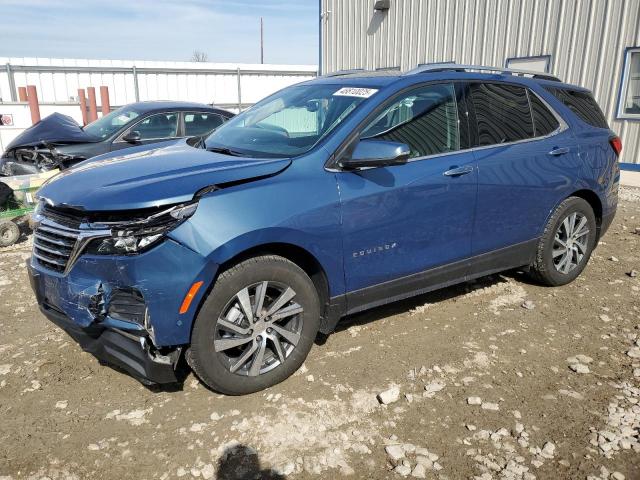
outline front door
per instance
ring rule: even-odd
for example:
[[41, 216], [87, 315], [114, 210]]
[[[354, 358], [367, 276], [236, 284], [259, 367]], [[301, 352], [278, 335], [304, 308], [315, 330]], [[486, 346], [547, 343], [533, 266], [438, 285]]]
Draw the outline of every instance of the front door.
[[435, 268], [470, 257], [477, 184], [477, 171], [473, 153], [467, 149], [466, 118], [461, 123], [459, 111], [465, 111], [459, 104], [454, 84], [430, 84], [406, 92], [393, 99], [361, 132], [360, 139], [400, 142], [409, 145], [412, 156], [406, 165], [337, 173], [343, 216], [343, 233], [345, 276], [347, 292], [351, 292], [348, 309], [354, 310], [354, 303], [375, 304], [370, 292], [377, 291], [388, 298], [418, 290], [424, 279], [423, 271], [432, 269], [438, 279], [465, 274], [464, 262], [459, 262], [458, 267], [450, 270]]

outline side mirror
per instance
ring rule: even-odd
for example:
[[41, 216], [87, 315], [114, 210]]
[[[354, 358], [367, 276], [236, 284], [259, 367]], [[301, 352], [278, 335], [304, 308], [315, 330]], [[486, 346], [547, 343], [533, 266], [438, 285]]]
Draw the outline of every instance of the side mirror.
[[122, 137], [122, 138], [125, 142], [132, 143], [138, 143], [141, 139], [141, 135], [139, 131], [131, 131]]
[[371, 140], [372, 139], [364, 139], [359, 141], [349, 158], [344, 158], [339, 162], [339, 166], [345, 170], [349, 170], [367, 168], [374, 168], [407, 164], [410, 154], [410, 149], [406, 144], [395, 142]]

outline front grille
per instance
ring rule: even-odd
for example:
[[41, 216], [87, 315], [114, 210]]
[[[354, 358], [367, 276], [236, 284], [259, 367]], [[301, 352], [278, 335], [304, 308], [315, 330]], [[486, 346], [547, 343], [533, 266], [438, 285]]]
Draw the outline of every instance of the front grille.
[[55, 207], [45, 204], [42, 209], [42, 216], [48, 220], [55, 222], [57, 224], [70, 229], [75, 230], [79, 229], [81, 224], [86, 221], [85, 216], [81, 215], [81, 212], [74, 211], [70, 209], [66, 209]]
[[65, 273], [69, 271], [77, 259], [83, 252], [88, 243], [97, 238], [111, 236], [111, 231], [107, 228], [100, 228], [92, 227], [86, 212], [44, 204], [39, 207], [39, 211], [34, 215], [33, 219], [36, 226], [34, 233], [33, 252], [33, 262], [44, 268], [60, 273]]
[[49, 222], [42, 222], [36, 229], [34, 233], [33, 250], [32, 254], [36, 261], [43, 267], [60, 273], [64, 272], [71, 256], [80, 232], [76, 230]]

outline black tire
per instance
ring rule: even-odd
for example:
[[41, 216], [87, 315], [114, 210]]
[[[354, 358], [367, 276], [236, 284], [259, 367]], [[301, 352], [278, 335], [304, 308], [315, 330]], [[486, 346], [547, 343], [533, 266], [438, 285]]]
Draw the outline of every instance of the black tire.
[[[312, 346], [319, 327], [320, 319], [320, 303], [317, 292], [312, 281], [301, 268], [283, 257], [269, 255], [248, 259], [232, 267], [220, 274], [196, 318], [192, 334], [189, 356], [189, 362], [196, 375], [211, 389], [229, 395], [240, 395], [256, 392], [280, 383], [291, 375], [302, 365]], [[299, 327], [299, 340], [283, 361], [272, 369], [253, 376], [230, 371], [231, 362], [224, 352], [215, 352], [214, 347], [214, 339], [220, 339], [219, 319], [229, 307], [230, 302], [235, 301], [236, 295], [245, 288], [266, 281], [288, 286], [295, 292], [295, 302], [304, 310], [295, 316], [295, 321]], [[251, 324], [245, 314], [241, 321]], [[255, 301], [257, 293], [250, 300]], [[271, 353], [275, 359], [275, 349]]]
[[[561, 286], [569, 283], [579, 276], [588, 262], [595, 245], [597, 237], [596, 220], [593, 210], [588, 202], [578, 197], [567, 197], [554, 211], [547, 224], [538, 244], [535, 260], [532, 266], [530, 273], [533, 279], [542, 284], [550, 286]], [[589, 231], [584, 237], [586, 244], [586, 250], [578, 262], [576, 257], [571, 257], [576, 259], [576, 266], [566, 273], [559, 270], [554, 261], [553, 254], [554, 244], [556, 240], [556, 234], [562, 233], [561, 227], [564, 221], [574, 213], [584, 216], [586, 220], [586, 227]]]
[[17, 224], [11, 221], [2, 221], [0, 224], [0, 247], [5, 247], [10, 246], [16, 243], [20, 236], [20, 230]]

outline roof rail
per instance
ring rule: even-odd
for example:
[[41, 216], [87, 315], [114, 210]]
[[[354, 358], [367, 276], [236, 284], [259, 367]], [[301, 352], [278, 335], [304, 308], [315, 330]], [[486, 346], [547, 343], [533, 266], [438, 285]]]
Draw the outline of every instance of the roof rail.
[[542, 72], [486, 66], [457, 64], [451, 63], [436, 63], [432, 64], [420, 64], [415, 68], [406, 72], [404, 75], [409, 75], [423, 73], [450, 71], [464, 71], [496, 72], [511, 75], [526, 76], [547, 80], [562, 82], [559, 78], [553, 75]]
[[354, 69], [350, 69], [340, 70], [322, 75], [322, 77], [331, 77], [347, 75], [351, 74], [358, 73], [365, 71], [365, 69], [361, 68], [356, 68]]

